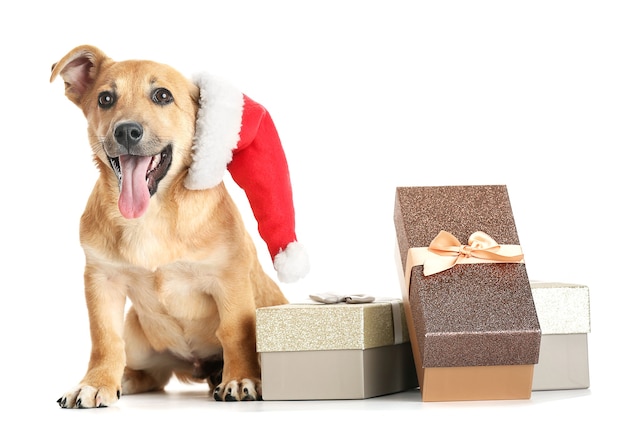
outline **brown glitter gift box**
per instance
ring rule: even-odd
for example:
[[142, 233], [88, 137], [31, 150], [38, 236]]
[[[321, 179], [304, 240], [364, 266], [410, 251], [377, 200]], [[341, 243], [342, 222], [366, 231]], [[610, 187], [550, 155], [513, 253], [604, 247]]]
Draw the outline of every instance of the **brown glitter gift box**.
[[583, 389], [588, 388], [590, 384], [589, 378], [588, 347], [587, 334], [591, 331], [590, 316], [590, 301], [589, 290], [587, 286], [569, 283], [541, 282], [530, 281], [531, 287], [539, 321], [542, 331], [542, 336], [538, 364], [534, 367], [533, 390], [550, 390]]
[[257, 309], [257, 349], [260, 354], [264, 400], [316, 400], [363, 399], [417, 388], [417, 380], [403, 307], [399, 299], [357, 304], [326, 304], [314, 303], [290, 304]]
[[423, 401], [530, 399], [534, 366], [538, 361], [541, 331], [524, 262], [488, 263], [471, 258], [472, 263], [461, 263], [426, 277], [423, 265], [410, 263], [409, 250], [425, 251], [442, 230], [451, 234], [465, 244], [475, 232], [484, 232], [503, 248], [518, 247], [519, 241], [506, 186], [479, 186], [400, 187], [396, 189], [394, 220], [397, 236], [399, 267], [403, 274], [403, 299], [418, 378]]

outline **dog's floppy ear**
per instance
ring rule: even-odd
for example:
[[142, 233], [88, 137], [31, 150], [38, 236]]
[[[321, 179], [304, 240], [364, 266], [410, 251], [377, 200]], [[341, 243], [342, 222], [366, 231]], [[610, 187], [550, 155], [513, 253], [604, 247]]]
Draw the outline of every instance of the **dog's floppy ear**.
[[52, 66], [52, 71], [50, 81], [51, 82], [59, 75], [63, 78], [65, 85], [65, 93], [68, 98], [77, 105], [81, 107], [81, 100], [85, 93], [89, 89], [103, 64], [105, 62], [110, 60], [103, 52], [94, 46], [84, 45], [74, 48], [59, 61]]

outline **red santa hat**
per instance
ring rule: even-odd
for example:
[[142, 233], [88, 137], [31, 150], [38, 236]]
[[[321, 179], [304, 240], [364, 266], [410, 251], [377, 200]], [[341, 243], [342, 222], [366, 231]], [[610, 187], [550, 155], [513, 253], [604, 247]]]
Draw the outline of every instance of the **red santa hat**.
[[302, 244], [297, 241], [295, 230], [295, 218], [290, 177], [287, 162], [278, 133], [270, 116], [266, 109], [221, 79], [207, 74], [195, 75], [194, 81], [200, 89], [200, 104], [197, 116], [196, 131], [193, 149], [193, 161], [184, 185], [190, 190], [199, 190], [214, 187], [221, 182], [227, 169], [236, 183], [245, 191], [258, 225], [258, 230], [268, 249], [280, 282], [293, 282], [305, 276], [309, 269], [308, 255]]

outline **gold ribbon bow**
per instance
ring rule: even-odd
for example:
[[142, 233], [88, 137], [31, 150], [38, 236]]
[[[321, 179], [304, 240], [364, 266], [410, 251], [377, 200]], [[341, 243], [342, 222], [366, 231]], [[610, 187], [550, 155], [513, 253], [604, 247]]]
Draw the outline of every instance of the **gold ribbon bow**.
[[456, 237], [445, 231], [440, 231], [438, 235], [433, 239], [428, 248], [414, 248], [409, 250], [409, 256], [412, 266], [419, 265], [424, 265], [424, 275], [427, 276], [444, 271], [460, 263], [467, 263], [522, 262], [524, 257], [520, 245], [500, 245], [486, 233], [479, 231], [475, 232], [469, 237], [467, 245], [462, 245]]

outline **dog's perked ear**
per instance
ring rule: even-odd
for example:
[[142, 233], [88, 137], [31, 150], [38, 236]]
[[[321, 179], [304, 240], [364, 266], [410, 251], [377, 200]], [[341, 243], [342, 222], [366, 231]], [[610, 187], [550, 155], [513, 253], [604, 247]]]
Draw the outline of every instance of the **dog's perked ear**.
[[52, 83], [59, 74], [63, 79], [65, 84], [65, 94], [70, 100], [80, 107], [82, 98], [89, 89], [102, 66], [106, 62], [111, 60], [100, 50], [93, 46], [84, 45], [74, 48], [59, 61], [52, 66], [52, 70], [50, 81]]

